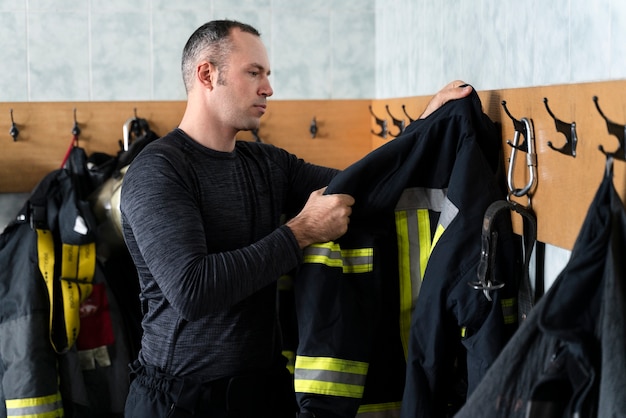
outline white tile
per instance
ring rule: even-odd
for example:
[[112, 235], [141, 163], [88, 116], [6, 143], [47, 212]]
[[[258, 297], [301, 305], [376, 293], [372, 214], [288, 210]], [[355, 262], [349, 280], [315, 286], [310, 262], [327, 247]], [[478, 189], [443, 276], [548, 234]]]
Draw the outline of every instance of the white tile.
[[550, 2], [538, 2], [534, 15], [534, 49], [533, 85], [547, 85], [560, 83], [570, 79], [570, 50], [569, 13], [569, 0], [554, 0]]
[[0, 1], [0, 12], [11, 11], [9, 12], [21, 11], [25, 11], [26, 9], [26, 2], [23, 0], [4, 0]]
[[609, 1], [571, 0], [571, 77], [570, 82], [582, 82], [608, 79], [610, 74], [610, 24], [610, 14]]
[[194, 11], [183, 11], [172, 10], [153, 13], [153, 31], [152, 44], [153, 68], [153, 91], [152, 96], [154, 100], [185, 100], [186, 94], [182, 78], [181, 67], [182, 52], [185, 44], [193, 32], [204, 23], [205, 19]]
[[40, 13], [30, 13], [28, 18], [29, 30], [28, 36], [30, 85], [29, 100], [36, 101], [57, 101], [88, 100], [90, 90], [89, 81], [89, 50], [87, 13], [70, 13], [42, 12]]
[[332, 53], [331, 98], [354, 99], [371, 98], [375, 95], [375, 84], [371, 81], [375, 79], [375, 64], [372, 58], [375, 54], [375, 20], [373, 12], [334, 12], [331, 17], [331, 41], [330, 46]]
[[106, 12], [104, 13], [94, 13], [91, 18], [92, 23], [91, 32], [92, 54], [91, 64], [93, 88], [92, 99], [97, 101], [118, 100], [151, 100], [152, 64], [150, 22], [143, 13], [135, 12]]
[[534, 27], [533, 10], [535, 6], [534, 1], [525, 1], [519, 2], [515, 0], [507, 0], [502, 4], [508, 12], [506, 16], [507, 37], [503, 87], [509, 87], [513, 88], [533, 85], [534, 61], [533, 59], [535, 43], [534, 38]]
[[[27, 3], [29, 12], [71, 12], [69, 13], [86, 12], [89, 10], [89, 1], [81, 0], [28, 0], [23, 3]], [[3, 0], [4, 3], [7, 0]]]
[[626, 78], [626, 2], [619, 0], [614, 0], [611, 4], [611, 18], [610, 49], [609, 54], [610, 66], [609, 68], [610, 72], [609, 77], [612, 79], [622, 79]]
[[28, 100], [28, 78], [27, 55], [26, 24], [26, 14], [23, 12], [0, 12], [0, 45], [4, 45], [2, 56], [0, 60], [0, 91], [0, 101], [24, 101]]
[[[151, 9], [151, 0], [91, 0], [91, 10], [98, 13], [103, 12], [149, 12]], [[46, 2], [51, 0], [42, 0]], [[70, 0], [62, 0], [66, 2]]]
[[325, 99], [330, 97], [331, 89], [330, 76], [330, 37], [329, 18], [328, 13], [311, 13], [307, 19], [302, 19], [297, 15], [286, 12], [274, 12], [272, 22], [272, 56], [274, 99], [296, 99], [300, 98], [317, 99]]
[[[335, 2], [331, 0], [272, 0], [272, 7], [274, 11], [280, 11], [299, 12], [297, 13], [316, 11], [316, 12], [323, 11], [328, 11], [332, 9]], [[219, 1], [229, 1], [227, 0], [216, 0]], [[245, 2], [246, 0], [240, 0]], [[302, 14], [301, 17], [305, 17]], [[248, 1], [254, 1], [252, 0], [247, 0]]]
[[213, 0], [186, 0], [182, 1], [162, 0], [152, 0], [152, 9], [154, 12], [173, 11], [191, 11], [195, 12], [200, 20], [209, 21], [213, 4]]

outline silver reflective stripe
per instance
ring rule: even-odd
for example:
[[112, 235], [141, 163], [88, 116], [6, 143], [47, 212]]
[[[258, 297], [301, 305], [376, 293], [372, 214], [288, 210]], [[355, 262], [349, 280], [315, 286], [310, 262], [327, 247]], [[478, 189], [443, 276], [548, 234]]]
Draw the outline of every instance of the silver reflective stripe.
[[459, 209], [446, 197], [444, 201], [443, 205], [439, 219], [438, 224], [442, 226], [445, 230], [449, 226], [459, 213]]
[[63, 406], [60, 394], [36, 398], [6, 400], [6, 404], [7, 418], [48, 416], [51, 417], [63, 416]]
[[419, 187], [412, 188], [408, 188], [404, 190], [396, 205], [396, 211], [401, 210], [428, 209], [437, 212], [442, 212], [443, 208], [443, 204], [446, 198], [447, 193], [447, 189], [438, 189]]
[[407, 214], [406, 220], [407, 228], [408, 245], [409, 263], [408, 261], [411, 287], [411, 309], [412, 311], [420, 289], [422, 277], [420, 257], [421, 252], [419, 238], [420, 227], [416, 210]]
[[296, 368], [295, 375], [298, 380], [311, 380], [320, 381], [363, 386], [365, 383], [366, 375], [327, 370], [313, 369], [306, 369]]
[[307, 247], [303, 251], [304, 256], [322, 256], [327, 257], [333, 259], [341, 259], [341, 252], [338, 245], [331, 242], [327, 243], [321, 244], [314, 244]]
[[373, 271], [373, 248], [341, 249], [340, 245], [332, 242], [313, 244], [305, 248], [303, 252], [304, 259], [304, 263], [314, 263], [326, 265], [330, 267], [342, 268], [344, 273], [364, 273]]

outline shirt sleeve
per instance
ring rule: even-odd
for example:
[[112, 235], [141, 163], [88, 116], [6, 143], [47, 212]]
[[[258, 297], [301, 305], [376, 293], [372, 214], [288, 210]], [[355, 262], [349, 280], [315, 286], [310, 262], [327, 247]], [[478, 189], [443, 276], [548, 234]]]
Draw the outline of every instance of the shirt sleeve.
[[124, 234], [130, 252], [134, 260], [141, 278], [144, 293], [161, 292], [172, 307], [178, 311], [183, 318], [190, 321], [212, 312], [232, 306], [276, 280], [279, 276], [295, 268], [300, 262], [302, 254], [294, 235], [288, 227], [282, 226], [250, 245], [230, 251], [211, 253], [207, 250], [202, 217], [193, 189], [193, 181], [185, 164], [173, 163], [170, 159], [158, 154], [152, 154], [149, 159], [142, 160], [143, 155], [139, 156], [131, 166], [125, 176], [121, 193], [121, 206]]

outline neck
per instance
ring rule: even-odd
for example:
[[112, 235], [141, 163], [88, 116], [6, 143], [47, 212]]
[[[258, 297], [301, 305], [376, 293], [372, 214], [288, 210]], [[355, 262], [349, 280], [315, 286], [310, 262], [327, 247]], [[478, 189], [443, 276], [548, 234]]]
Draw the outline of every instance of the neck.
[[221, 128], [220, 123], [207, 116], [209, 113], [198, 108], [189, 105], [189, 102], [185, 111], [179, 126], [190, 137], [197, 142], [206, 147], [217, 151], [230, 152], [234, 150], [236, 138], [237, 130]]

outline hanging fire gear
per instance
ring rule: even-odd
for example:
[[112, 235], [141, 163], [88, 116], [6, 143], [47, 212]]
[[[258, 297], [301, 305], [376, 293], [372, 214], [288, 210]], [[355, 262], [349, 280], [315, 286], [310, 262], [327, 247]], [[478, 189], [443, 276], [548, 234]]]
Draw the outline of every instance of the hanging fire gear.
[[[124, 342], [124, 329], [118, 325], [121, 321], [116, 301], [109, 292], [96, 252], [96, 222], [86, 197], [98, 184], [87, 169], [87, 159], [83, 149], [75, 147], [70, 151], [66, 166], [47, 174], [34, 189], [17, 216], [0, 235], [0, 313], [0, 416], [46, 418], [69, 416], [78, 417], [94, 417], [101, 413], [121, 413], [128, 386], [119, 380], [120, 371], [125, 374], [130, 357]], [[99, 385], [99, 393], [90, 392], [91, 385]], [[116, 341], [115, 350], [109, 352], [107, 347]], [[103, 385], [108, 385], [107, 391], [102, 390]]]
[[613, 157], [608, 155], [606, 172], [592, 201], [574, 245], [569, 261], [546, 293], [534, 307], [457, 415], [461, 418], [487, 417], [500, 418], [612, 417], [624, 416], [626, 409], [626, 398], [623, 391], [626, 385], [626, 287], [624, 282], [626, 238], [626, 211], [613, 182]]
[[[439, 370], [426, 370], [430, 375], [437, 374], [436, 384], [446, 381], [448, 393], [465, 395], [468, 374], [474, 382], [484, 370], [477, 364], [488, 364], [503, 343], [491, 338], [481, 346], [471, 339], [486, 324], [494, 327], [494, 338], [506, 319], [516, 317], [504, 313], [505, 302], [498, 296], [492, 302], [466, 284], [475, 279], [480, 254], [482, 217], [489, 204], [506, 196], [502, 166], [500, 137], [495, 126], [482, 111], [479, 97], [474, 91], [469, 97], [449, 102], [427, 118], [413, 122], [399, 137], [374, 151], [336, 176], [325, 193], [347, 193], [355, 197], [349, 232], [335, 242], [315, 245], [305, 248], [304, 261], [295, 280], [299, 341], [295, 367], [295, 388], [302, 415], [313, 414], [317, 417], [399, 417], [404, 390], [412, 312], [416, 303], [431, 303], [434, 315], [424, 327], [429, 331], [439, 327], [447, 339], [437, 338], [425, 354], [429, 362], [448, 365]], [[514, 267], [505, 254], [514, 254], [511, 226], [504, 221], [499, 241], [501, 258], [493, 266], [510, 278]], [[420, 288], [426, 285], [441, 288], [432, 302], [419, 300]], [[407, 397], [432, 397], [427, 386]]]

